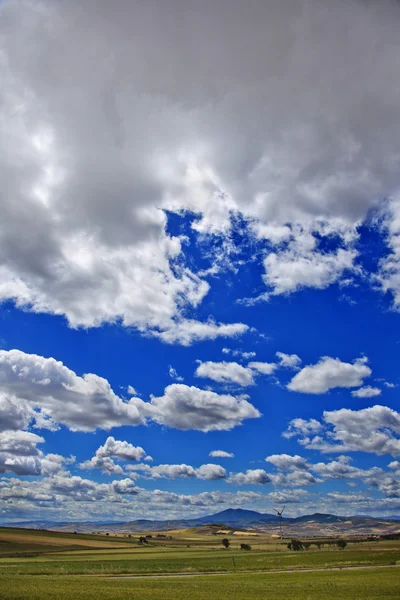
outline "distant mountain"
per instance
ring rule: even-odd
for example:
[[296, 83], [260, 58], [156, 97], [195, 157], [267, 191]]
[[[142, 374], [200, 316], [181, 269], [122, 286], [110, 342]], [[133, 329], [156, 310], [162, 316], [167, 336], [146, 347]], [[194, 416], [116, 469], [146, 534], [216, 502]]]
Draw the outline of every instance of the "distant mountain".
[[297, 523], [308, 522], [313, 521], [311, 522], [324, 523], [335, 523], [342, 522], [348, 519], [348, 517], [341, 517], [331, 514], [315, 513], [311, 515], [304, 515], [290, 520]]
[[[15, 522], [3, 526], [56, 530], [61, 531], [126, 533], [160, 531], [175, 529], [193, 528], [218, 526], [234, 529], [250, 529], [279, 535], [280, 530], [279, 517], [273, 514], [263, 513], [251, 510], [229, 508], [218, 513], [197, 518], [171, 520], [167, 521], [163, 520], [140, 519], [135, 521], [117, 522], [100, 521], [96, 522], [63, 522], [43, 521]], [[316, 513], [293, 518], [285, 516], [282, 520], [284, 533], [286, 537], [297, 535], [309, 536], [350, 534], [357, 535], [388, 533], [400, 532], [400, 517], [383, 518], [364, 516], [339, 516], [331, 514]]]
[[229, 508], [218, 513], [198, 519], [205, 524], [220, 523], [228, 524], [235, 523], [245, 523], [257, 521], [262, 521], [262, 522], [279, 520], [278, 519], [277, 515], [261, 513], [251, 510]]

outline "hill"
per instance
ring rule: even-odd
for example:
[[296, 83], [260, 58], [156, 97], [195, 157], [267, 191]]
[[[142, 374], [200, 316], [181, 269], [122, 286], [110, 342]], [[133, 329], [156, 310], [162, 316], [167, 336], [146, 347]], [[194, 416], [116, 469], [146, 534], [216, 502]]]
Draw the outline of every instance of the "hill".
[[[120, 522], [108, 522], [104, 521], [94, 522], [73, 522], [31, 521], [8, 524], [17, 527], [64, 531], [77, 531], [82, 533], [95, 532], [111, 532], [118, 533], [164, 531], [170, 529], [187, 529], [217, 524], [232, 529], [251, 529], [272, 534], [279, 534], [279, 516], [250, 510], [230, 508], [217, 513], [197, 518], [171, 520], [167, 521], [163, 520], [140, 519], [132, 521]], [[332, 535], [346, 534], [350, 535], [378, 535], [384, 533], [400, 533], [400, 525], [397, 519], [379, 518], [364, 516], [339, 516], [331, 514], [315, 513], [293, 518], [285, 516], [282, 520], [284, 535], [289, 536], [301, 535], [305, 536]]]

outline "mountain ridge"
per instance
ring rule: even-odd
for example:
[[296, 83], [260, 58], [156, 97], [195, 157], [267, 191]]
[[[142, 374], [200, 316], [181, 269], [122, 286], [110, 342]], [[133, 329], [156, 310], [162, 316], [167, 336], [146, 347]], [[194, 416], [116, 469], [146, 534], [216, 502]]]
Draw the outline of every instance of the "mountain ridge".
[[[106, 520], [92, 521], [52, 521], [48, 520], [26, 521], [21, 521], [10, 523], [1, 523], [1, 527], [12, 527], [84, 532], [104, 530], [116, 532], [163, 531], [167, 530], [220, 525], [231, 529], [247, 528], [274, 533], [279, 532], [279, 515], [238, 508], [229, 508], [219, 512], [195, 518], [185, 518], [172, 520], [140, 519], [128, 521], [110, 521]], [[351, 516], [340, 516], [328, 513], [316, 513], [294, 517], [288, 517], [282, 516], [282, 523], [287, 533], [306, 532], [321, 530], [335, 532], [349, 530], [362, 533], [385, 531], [392, 532], [400, 531], [400, 525], [398, 519], [389, 517]]]

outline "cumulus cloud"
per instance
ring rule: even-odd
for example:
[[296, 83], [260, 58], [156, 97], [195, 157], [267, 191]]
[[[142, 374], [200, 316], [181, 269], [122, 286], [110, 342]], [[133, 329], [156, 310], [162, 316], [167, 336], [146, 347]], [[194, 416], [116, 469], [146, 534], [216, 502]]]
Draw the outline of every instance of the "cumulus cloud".
[[236, 397], [226, 394], [218, 394], [212, 391], [200, 389], [194, 386], [189, 386], [182, 384], [173, 384], [166, 387], [162, 397], [152, 397], [151, 402], [145, 402], [138, 398], [132, 399], [140, 414], [149, 419], [166, 426], [184, 430], [194, 429], [206, 432], [216, 430], [229, 430], [241, 424], [247, 418], [259, 418], [262, 414], [242, 396]]
[[[92, 431], [97, 428], [108, 429], [118, 426], [143, 424], [149, 419], [166, 426], [182, 429], [198, 429], [204, 431], [232, 429], [248, 418], [258, 418], [262, 414], [243, 396], [235, 397], [180, 384], [173, 384], [165, 388], [164, 395], [160, 397], [152, 397], [150, 402], [146, 402], [136, 396], [125, 402], [114, 393], [108, 381], [94, 374], [79, 376], [55, 359], [23, 353], [17, 350], [5, 351], [0, 350], [0, 391], [0, 411], [5, 412], [2, 422], [13, 428], [25, 426], [33, 419], [37, 427], [53, 429], [62, 423], [74, 431]], [[130, 452], [145, 452], [141, 449], [133, 449], [129, 444], [109, 438], [102, 453], [110, 450], [112, 444], [116, 458], [123, 458], [124, 451], [127, 457]], [[97, 458], [111, 458], [112, 453]], [[107, 464], [113, 466], [108, 459]]]
[[272, 294], [276, 295], [294, 292], [305, 287], [324, 289], [341, 278], [346, 271], [353, 269], [353, 264], [357, 254], [354, 250], [339, 249], [336, 253], [324, 254], [314, 250], [317, 245], [317, 240], [313, 237], [314, 242], [311, 248], [304, 248], [300, 243], [300, 249], [296, 238], [287, 252], [271, 253], [264, 260], [265, 273], [264, 278], [266, 285], [273, 288]]
[[[244, 16], [240, 0], [223, 0], [194, 7], [180, 0], [171, 4], [119, 2], [117, 11], [106, 0], [82, 2], [8, 2], [2, 8], [1, 33], [2, 117], [0, 122], [3, 190], [0, 236], [0, 297], [30, 310], [66, 316], [71, 326], [89, 327], [117, 321], [147, 333], [151, 331], [165, 342], [188, 344], [197, 339], [239, 333], [240, 325], [210, 325], [184, 321], [185, 310], [195, 311], [209, 290], [208, 283], [187, 267], [180, 239], [167, 233], [165, 210], [196, 215], [191, 228], [199, 234], [227, 234], [232, 214], [239, 213], [250, 221], [254, 234], [265, 243], [264, 278], [270, 294], [290, 293], [303, 287], [325, 288], [354, 268], [356, 227], [381, 198], [393, 196], [398, 184], [397, 162], [400, 126], [398, 120], [399, 42], [395, 25], [399, 17], [399, 5], [391, 0], [371, 4], [355, 0], [334, 6], [327, 0], [268, 2], [252, 0]], [[382, 287], [398, 296], [398, 219], [390, 216], [389, 243], [392, 253], [382, 266]]]
[[300, 357], [296, 354], [287, 354], [279, 351], [275, 353], [279, 360], [279, 365], [282, 367], [290, 368], [294, 369], [298, 368], [302, 361]]
[[210, 458], [211, 457], [218, 458], [233, 458], [234, 456], [234, 454], [221, 450], [214, 450], [209, 453]]
[[173, 323], [162, 330], [153, 330], [149, 331], [149, 335], [156, 337], [166, 343], [177, 343], [184, 346], [188, 346], [195, 342], [207, 340], [214, 340], [220, 337], [225, 337], [234, 338], [244, 333], [248, 330], [248, 326], [242, 323], [228, 324], [217, 323], [211, 320], [208, 322], [201, 322], [194, 320], [189, 320], [185, 319]]
[[213, 480], [224, 479], [226, 476], [226, 470], [219, 465], [213, 464], [204, 464], [197, 468], [186, 464], [163, 464], [151, 467], [148, 465], [138, 464], [140, 465], [132, 465], [128, 470], [136, 473], [140, 476], [144, 476], [153, 479], [167, 478], [165, 479], [186, 478], [195, 478], [205, 480]]
[[81, 469], [100, 469], [105, 473], [123, 475], [123, 468], [119, 465], [115, 463], [113, 459], [125, 461], [138, 461], [144, 459], [146, 452], [140, 447], [136, 447], [125, 441], [116, 440], [110, 436], [107, 439], [104, 445], [99, 447], [96, 451], [95, 455], [90, 459], [80, 464]]
[[261, 362], [257, 361], [253, 361], [248, 364], [248, 368], [258, 373], [266, 375], [270, 375], [271, 374], [276, 370], [277, 366], [275, 363]]
[[328, 492], [326, 497], [336, 503], [355, 504], [366, 502], [369, 498], [364, 494], [351, 493], [349, 494], [338, 492]]
[[197, 368], [195, 374], [198, 377], [208, 378], [221, 383], [235, 383], [244, 387], [254, 385], [254, 382], [252, 370], [243, 366], [236, 362], [218, 362], [208, 361], [206, 362], [201, 362]]
[[355, 479], [363, 479], [376, 477], [382, 473], [381, 469], [377, 468], [374, 468], [367, 470], [360, 469], [351, 465], [351, 458], [347, 456], [340, 456], [337, 460], [326, 463], [322, 462], [312, 465], [312, 470], [316, 472], [324, 479], [346, 479], [350, 478]]
[[10, 428], [14, 429], [26, 426], [29, 421], [35, 419], [38, 427], [54, 429], [58, 423], [65, 425], [75, 431], [91, 431], [97, 428], [109, 429], [121, 425], [138, 425], [144, 421], [133, 401], [125, 402], [114, 393], [108, 381], [94, 374], [86, 374], [81, 377], [53, 358], [46, 358], [33, 354], [27, 354], [18, 350], [0, 350], [0, 412], [5, 415], [1, 420]]
[[304, 447], [325, 452], [338, 452], [359, 451], [379, 454], [390, 454], [395, 456], [400, 455], [400, 414], [391, 408], [379, 405], [359, 410], [343, 409], [332, 411], [324, 411], [321, 423], [315, 420], [307, 421], [296, 419], [291, 421], [287, 430], [283, 435], [288, 438], [296, 436]]
[[356, 390], [355, 390], [351, 392], [352, 396], [360, 398], [368, 398], [380, 395], [382, 391], [378, 388], [370, 386], [366, 386]]
[[57, 454], [49, 454], [45, 455], [36, 445], [44, 443], [44, 438], [33, 433], [25, 431], [15, 431], [9, 430], [0, 432], [0, 473], [11, 472], [21, 476], [26, 475], [36, 476], [43, 475], [47, 475], [62, 472], [65, 464], [70, 464], [75, 461], [73, 457], [69, 458], [64, 457]]
[[278, 455], [271, 455], [265, 458], [266, 461], [272, 464], [280, 470], [283, 471], [302, 470], [306, 470], [310, 467], [306, 459], [298, 455], [293, 456], [286, 454], [280, 454]]
[[358, 387], [363, 384], [363, 379], [370, 376], [372, 372], [370, 368], [366, 365], [367, 359], [363, 357], [356, 360], [352, 363], [343, 362], [339, 359], [326, 356], [320, 359], [318, 363], [314, 365], [307, 366], [297, 373], [290, 382], [287, 387], [289, 390], [303, 393], [316, 394], [325, 393], [334, 388], [347, 388]]
[[308, 491], [300, 489], [296, 490], [291, 489], [285, 490], [275, 491], [267, 494], [267, 498], [275, 504], [296, 504], [302, 502], [308, 497]]
[[233, 484], [238, 485], [251, 485], [255, 484], [260, 485], [271, 483], [271, 477], [262, 469], [251, 469], [244, 472], [236, 473], [231, 475], [226, 481]]

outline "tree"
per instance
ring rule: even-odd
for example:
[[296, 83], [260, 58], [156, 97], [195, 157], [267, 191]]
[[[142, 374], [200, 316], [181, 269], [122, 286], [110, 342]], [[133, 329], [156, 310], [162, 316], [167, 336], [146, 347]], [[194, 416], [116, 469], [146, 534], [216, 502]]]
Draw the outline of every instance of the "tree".
[[343, 539], [341, 539], [337, 541], [337, 545], [340, 549], [344, 550], [347, 545], [347, 542]]
[[303, 544], [300, 540], [296, 539], [292, 539], [290, 543], [287, 544], [288, 549], [295, 551], [299, 551], [304, 550], [304, 548]]
[[243, 550], [249, 551], [251, 550], [251, 546], [249, 544], [245, 543], [241, 543], [240, 549]]
[[222, 545], [227, 549], [229, 548], [230, 544], [230, 542], [228, 538], [223, 538], [222, 541]]

